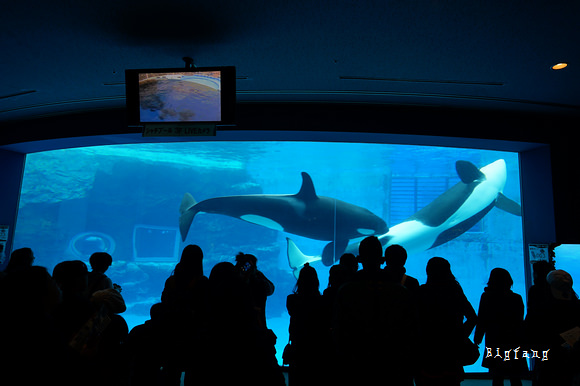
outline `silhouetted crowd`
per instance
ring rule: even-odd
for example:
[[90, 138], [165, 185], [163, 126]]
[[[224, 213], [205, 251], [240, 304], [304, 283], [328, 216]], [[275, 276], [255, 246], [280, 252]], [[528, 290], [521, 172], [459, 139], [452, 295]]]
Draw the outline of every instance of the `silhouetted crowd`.
[[[287, 298], [287, 309], [290, 316], [289, 339], [283, 354], [284, 364], [288, 365], [288, 381], [291, 386], [337, 385], [456, 386], [465, 378], [463, 367], [479, 360], [490, 372], [493, 386], [502, 385], [505, 378], [515, 386], [528, 374], [528, 359], [531, 363], [534, 386], [573, 385], [580, 380], [580, 301], [572, 289], [572, 276], [546, 262], [534, 263], [534, 285], [529, 288], [526, 316], [522, 297], [511, 290], [513, 282], [509, 272], [501, 268], [493, 269], [481, 297], [477, 314], [452, 273], [450, 262], [440, 257], [431, 257], [426, 266], [427, 279], [424, 285], [405, 273], [406, 251], [399, 245], [390, 245], [385, 251], [377, 238], [371, 235], [360, 242], [358, 256], [344, 254], [338, 263], [330, 268], [327, 288], [321, 292], [316, 269], [307, 263], [301, 269], [294, 290]], [[96, 251], [90, 258], [91, 271], [83, 261], [63, 261], [55, 266], [52, 275], [43, 267], [33, 265], [34, 255], [29, 247], [14, 251], [4, 272], [0, 273], [0, 363], [2, 385], [54, 384], [63, 385], [172, 385], [212, 385], [248, 384], [262, 386], [284, 386], [286, 381], [275, 355], [276, 335], [266, 325], [266, 300], [274, 291], [274, 284], [257, 269], [257, 257], [240, 252], [232, 262], [220, 262], [213, 267], [208, 278], [203, 273], [203, 252], [199, 246], [188, 244], [170, 277], [166, 280], [160, 302], [150, 308], [150, 320], [130, 330], [121, 314], [127, 309], [119, 287], [105, 273], [112, 263], [110, 254]], [[485, 346], [478, 350], [485, 337]]]
[[[285, 362], [290, 364], [290, 384], [305, 385], [334, 384], [339, 385], [370, 384], [458, 386], [464, 379], [463, 367], [481, 360], [482, 366], [489, 369], [493, 386], [503, 385], [504, 379], [509, 379], [512, 386], [521, 385], [523, 378], [528, 376], [528, 358], [533, 366], [531, 377], [534, 385], [577, 385], [580, 379], [580, 302], [573, 290], [571, 276], [563, 270], [557, 270], [548, 262], [534, 262], [534, 283], [528, 293], [528, 313], [524, 316], [524, 304], [521, 296], [511, 291], [513, 281], [507, 269], [497, 268], [492, 270], [481, 298], [477, 315], [452, 273], [450, 263], [444, 258], [433, 256], [426, 265], [427, 281], [422, 285], [404, 269], [407, 255], [405, 249], [397, 245], [387, 246], [383, 257], [380, 241], [371, 235], [360, 243], [358, 258], [346, 253], [329, 272], [329, 287], [320, 294], [316, 270], [307, 264], [302, 268], [293, 294], [288, 296], [287, 307], [290, 317], [290, 342], [285, 351]], [[477, 349], [485, 336], [485, 348]], [[469, 338], [475, 327], [473, 342]], [[357, 259], [363, 266], [358, 271]]]

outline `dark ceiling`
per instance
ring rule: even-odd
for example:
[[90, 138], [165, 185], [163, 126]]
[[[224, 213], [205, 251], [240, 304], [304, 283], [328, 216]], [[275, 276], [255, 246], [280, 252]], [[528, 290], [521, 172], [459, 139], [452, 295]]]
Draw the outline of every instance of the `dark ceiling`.
[[[399, 105], [444, 106], [578, 115], [580, 111], [580, 2], [576, 0], [549, 1], [443, 0], [324, 1], [302, 0], [287, 1], [231, 0], [194, 1], [106, 0], [95, 2], [65, 0], [43, 1], [20, 0], [3, 3], [0, 15], [1, 52], [0, 123], [43, 116], [124, 107], [124, 69], [182, 67], [184, 55], [192, 57], [198, 67], [229, 65], [237, 66], [238, 102], [357, 102]], [[551, 65], [566, 61], [570, 66], [560, 71], [551, 70]]]

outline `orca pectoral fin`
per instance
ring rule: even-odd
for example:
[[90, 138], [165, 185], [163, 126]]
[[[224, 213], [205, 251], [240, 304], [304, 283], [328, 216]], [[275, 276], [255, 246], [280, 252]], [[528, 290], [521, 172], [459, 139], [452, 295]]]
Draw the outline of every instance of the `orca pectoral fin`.
[[192, 195], [186, 192], [183, 198], [179, 210], [180, 211], [179, 226], [180, 232], [183, 242], [186, 238], [194, 217], [198, 212], [192, 208], [196, 205], [196, 202]]
[[304, 264], [319, 261], [321, 257], [315, 256], [310, 256], [303, 254], [293, 241], [287, 237], [287, 249], [288, 261], [290, 268], [292, 268], [294, 276], [297, 279], [300, 271]]
[[510, 199], [501, 193], [499, 193], [495, 204], [496, 207], [509, 213], [517, 216], [521, 216], [521, 205], [516, 202]]
[[338, 260], [346, 248], [348, 244], [348, 240], [339, 240], [335, 243], [336, 242], [331, 242], [324, 247], [322, 255], [322, 261], [325, 266], [333, 266], [334, 262]]

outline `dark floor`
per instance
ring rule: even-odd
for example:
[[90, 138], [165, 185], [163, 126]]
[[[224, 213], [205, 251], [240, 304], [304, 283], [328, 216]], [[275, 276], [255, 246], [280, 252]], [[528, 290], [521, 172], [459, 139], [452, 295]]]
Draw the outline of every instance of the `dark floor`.
[[[492, 381], [491, 380], [475, 379], [469, 379], [471, 380], [466, 380], [461, 383], [461, 386], [490, 386]], [[522, 381], [523, 386], [531, 386], [532, 382], [528, 380], [523, 380], [525, 381]], [[510, 384], [508, 380], [505, 380], [504, 383], [505, 386], [509, 386]]]
[[[489, 379], [467, 379], [461, 383], [461, 386], [491, 386], [492, 381]], [[532, 382], [528, 380], [523, 380], [522, 383], [523, 386], [531, 386]], [[509, 380], [505, 380], [504, 382], [504, 386], [510, 386], [510, 384]], [[284, 374], [286, 378], [286, 382], [288, 382], [287, 375], [287, 373], [284, 373]], [[183, 378], [182, 380], [182, 386], [183, 384]]]

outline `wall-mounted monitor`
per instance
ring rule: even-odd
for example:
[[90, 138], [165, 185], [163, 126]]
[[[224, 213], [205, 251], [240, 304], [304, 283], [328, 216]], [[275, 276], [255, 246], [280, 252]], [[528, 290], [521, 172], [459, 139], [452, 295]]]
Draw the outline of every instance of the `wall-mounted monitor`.
[[149, 124], [208, 124], [225, 125], [234, 123], [234, 116], [236, 96], [236, 84], [235, 67], [231, 66], [211, 67], [184, 69], [133, 69], [125, 71], [126, 83], [126, 98], [128, 118], [128, 124], [132, 126], [145, 126]]

